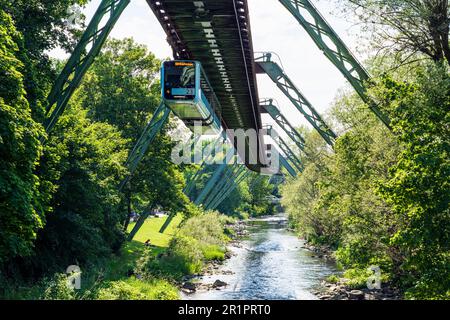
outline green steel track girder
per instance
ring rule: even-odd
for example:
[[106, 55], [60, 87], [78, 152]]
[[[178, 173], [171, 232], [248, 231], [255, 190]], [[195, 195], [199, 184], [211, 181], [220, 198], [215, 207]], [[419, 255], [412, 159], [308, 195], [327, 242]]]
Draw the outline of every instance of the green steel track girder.
[[[296, 168], [299, 172], [303, 172], [304, 168], [304, 167], [301, 161], [295, 154], [289, 146], [285, 141], [277, 132], [272, 126], [266, 126], [269, 135], [277, 137], [276, 142], [281, 150], [286, 156], [286, 159], [291, 161], [291, 162]], [[274, 135], [271, 135], [273, 131]]]
[[[159, 231], [159, 233], [164, 233], [164, 232], [170, 224], [177, 214], [175, 213], [171, 213], [167, 218], [166, 220]], [[203, 173], [206, 169], [206, 165], [203, 171]], [[227, 166], [225, 170], [228, 170], [228, 166]], [[201, 171], [202, 170], [198, 170], [197, 173]], [[217, 172], [217, 168], [216, 171], [213, 173], [216, 173]], [[221, 170], [220, 167], [218, 169]], [[202, 163], [205, 164], [205, 162]], [[206, 185], [205, 188], [207, 187]], [[205, 199], [204, 202], [206, 201]], [[201, 176], [201, 173], [200, 174]], [[192, 183], [192, 180], [191, 181]]]
[[289, 163], [286, 159], [285, 157], [280, 154], [279, 155], [279, 159], [281, 166], [283, 166], [293, 178], [297, 177], [297, 172], [295, 170]]
[[223, 173], [227, 167], [227, 163], [223, 163], [219, 165], [218, 166], [212, 176], [202, 191], [194, 202], [194, 204], [199, 205], [203, 202], [211, 190], [218, 181]]
[[202, 191], [194, 202], [194, 204], [199, 205], [204, 201], [206, 197], [213, 188], [227, 167], [229, 159], [234, 158], [235, 150], [234, 148], [230, 148], [227, 152], [224, 159], [222, 164], [219, 164], [212, 176]]
[[214, 210], [226, 199], [227, 199], [230, 194], [249, 176], [251, 172], [249, 170], [245, 170], [245, 167], [243, 173], [239, 176], [227, 190], [211, 203], [208, 209], [213, 210]]
[[320, 13], [310, 0], [279, 0], [282, 5], [289, 11], [305, 30], [319, 48], [325, 55], [338, 69], [350, 83], [362, 99], [382, 122], [389, 127], [390, 122], [388, 117], [379, 109], [377, 105], [367, 94], [367, 87], [371, 82], [370, 76], [362, 65], [350, 51], [343, 41], [332, 28]]
[[[215, 155], [213, 151], [206, 159], [204, 159], [199, 169], [200, 170], [197, 170], [193, 176], [188, 179], [188, 182], [186, 186], [183, 191], [190, 199], [190, 195], [195, 184], [199, 177], [206, 171], [207, 167], [207, 163], [215, 158]], [[160, 227], [159, 233], [164, 233], [165, 231], [177, 214], [178, 213], [171, 213], [166, 220], [161, 228]], [[213, 148], [215, 149], [218, 144], [223, 140], [225, 136], [222, 133], [214, 143]], [[207, 147], [206, 145], [203, 149], [203, 152]]]
[[64, 111], [71, 97], [81, 82], [83, 77], [100, 51], [112, 29], [124, 10], [130, 2], [130, 0], [103, 0], [76, 47], [61, 73], [57, 79], [48, 97], [47, 118], [44, 125], [47, 133], [51, 131]]
[[266, 73], [277, 86], [287, 97], [294, 105], [298, 110], [317, 131], [330, 146], [334, 146], [337, 136], [321, 117], [312, 105], [305, 97], [295, 85], [280, 66], [275, 62], [271, 60], [272, 53], [264, 53], [262, 56], [255, 59], [257, 66], [265, 73]]
[[232, 168], [231, 173], [224, 176], [220, 184], [217, 185], [214, 191], [210, 194], [208, 198], [204, 203], [204, 208], [209, 209], [211, 204], [224, 193], [233, 185], [235, 181], [245, 170], [246, 169], [241, 166], [237, 166], [237, 165]]
[[233, 165], [231, 166], [227, 166], [220, 178], [214, 186], [210, 191], [202, 203], [203, 207], [206, 208], [206, 206], [210, 201], [211, 199], [215, 197], [220, 190], [224, 189], [231, 178], [234, 174], [235, 168], [237, 168]]
[[160, 228], [159, 233], [161, 233], [161, 234], [165, 232], [165, 231], [173, 220], [177, 214], [178, 213], [171, 213], [165, 221], [162, 227]]
[[284, 176], [282, 175], [272, 175], [269, 181], [269, 183], [275, 185], [280, 184], [284, 182]]
[[[188, 196], [189, 196], [193, 189], [199, 177], [205, 172], [207, 168], [207, 164], [211, 162], [215, 157], [216, 156], [214, 151], [219, 144], [224, 138], [224, 134], [221, 134], [218, 139], [217, 139], [213, 145], [214, 150], [204, 159], [203, 160], [200, 166], [199, 170], [196, 171], [188, 180], [188, 182], [184, 190], [184, 193]], [[205, 146], [203, 149], [203, 154], [205, 150], [208, 146]]]
[[221, 177], [217, 183], [214, 186], [205, 199], [202, 203], [202, 204], [205, 209], [207, 205], [211, 200], [213, 198], [222, 190], [225, 188], [234, 175], [236, 167], [237, 166], [231, 165], [233, 166], [227, 166]]
[[304, 168], [303, 164], [284, 140], [280, 137], [278, 143], [280, 148], [285, 154], [286, 155], [286, 159], [290, 160], [291, 162], [298, 171], [299, 172], [303, 172]]
[[297, 146], [300, 150], [305, 151], [305, 140], [295, 128], [291, 124], [276, 106], [274, 105], [273, 100], [269, 99], [270, 100], [265, 100], [261, 101], [260, 105], [262, 109], [268, 113], [273, 119], [286, 133], [289, 137]]
[[153, 141], [164, 125], [167, 121], [171, 111], [164, 103], [161, 103], [150, 120], [141, 136], [130, 153], [128, 158], [126, 164], [125, 164], [129, 171], [129, 175], [124, 179], [119, 187], [119, 191], [124, 187], [134, 173], [140, 162], [145, 155], [150, 145]]
[[138, 220], [131, 231], [128, 235], [127, 237], [127, 241], [132, 241], [141, 228], [148, 217], [149, 217], [150, 213], [148, 212], [144, 212], [139, 218]]

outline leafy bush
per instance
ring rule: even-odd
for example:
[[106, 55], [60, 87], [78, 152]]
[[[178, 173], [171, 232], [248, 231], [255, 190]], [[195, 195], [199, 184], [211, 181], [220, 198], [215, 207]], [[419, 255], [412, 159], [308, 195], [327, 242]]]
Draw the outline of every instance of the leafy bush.
[[146, 296], [137, 288], [123, 281], [114, 281], [116, 282], [111, 282], [107, 284], [105, 288], [100, 289], [97, 296], [98, 300], [145, 300]]
[[130, 279], [125, 281], [119, 281], [109, 282], [102, 288], [98, 292], [97, 299], [102, 300], [175, 300], [179, 299], [178, 290], [175, 286], [164, 280], [151, 279], [147, 280]]
[[96, 299], [103, 300], [175, 300], [179, 299], [178, 289], [175, 286], [164, 280], [153, 279], [139, 280], [134, 278], [123, 281], [115, 281], [106, 283], [103, 288], [100, 289], [97, 294]]
[[77, 297], [74, 290], [68, 286], [68, 277], [64, 274], [56, 274], [51, 280], [43, 281], [43, 285], [45, 289], [41, 298], [45, 300], [73, 300]]
[[207, 245], [202, 248], [202, 252], [204, 257], [204, 260], [208, 261], [212, 261], [216, 260], [217, 261], [221, 261], [225, 259], [225, 251], [223, 248], [216, 245]]

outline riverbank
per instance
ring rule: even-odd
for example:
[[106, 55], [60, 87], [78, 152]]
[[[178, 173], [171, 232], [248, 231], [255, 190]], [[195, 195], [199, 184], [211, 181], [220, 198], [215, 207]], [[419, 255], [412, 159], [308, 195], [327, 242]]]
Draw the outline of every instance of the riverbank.
[[188, 275], [183, 277], [179, 287], [181, 293], [187, 295], [191, 295], [198, 292], [206, 292], [210, 290], [221, 290], [229, 285], [225, 282], [218, 279], [212, 283], [203, 283], [199, 280], [204, 277], [208, 277], [234, 275], [233, 271], [227, 270], [221, 270], [221, 267], [231, 258], [236, 255], [232, 248], [240, 247], [242, 241], [248, 234], [246, 227], [246, 221], [240, 220], [232, 224], [228, 224], [227, 226], [230, 239], [227, 244], [226, 250], [224, 255], [224, 259], [209, 260], [206, 264], [201, 273], [194, 275]]
[[[386, 283], [382, 283], [381, 289], [372, 290], [365, 287], [354, 288], [353, 285], [349, 284], [351, 280], [347, 278], [335, 275], [321, 282], [321, 289], [314, 292], [315, 295], [321, 300], [401, 300], [402, 296], [399, 290]], [[334, 256], [334, 252], [329, 246], [315, 246], [307, 243], [302, 247], [311, 252], [318, 258], [323, 259], [326, 261], [336, 263], [336, 260]]]

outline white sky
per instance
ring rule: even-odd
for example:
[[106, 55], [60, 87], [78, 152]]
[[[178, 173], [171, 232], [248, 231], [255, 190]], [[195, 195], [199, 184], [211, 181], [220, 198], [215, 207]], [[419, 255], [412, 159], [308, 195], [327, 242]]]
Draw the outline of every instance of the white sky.
[[[255, 52], [270, 51], [277, 53], [281, 58], [285, 71], [316, 109], [322, 114], [330, 107], [339, 90], [346, 86], [346, 81], [337, 69], [333, 66], [316, 46], [294, 18], [290, 14], [277, 0], [249, 0], [253, 42]], [[164, 59], [172, 56], [172, 52], [166, 41], [166, 36], [145, 0], [132, 0], [112, 32], [111, 36], [117, 38], [132, 37], [139, 43], [145, 44], [159, 58]], [[360, 41], [356, 36], [356, 31], [349, 22], [330, 13], [338, 11], [333, 0], [312, 0], [318, 9], [353, 52]], [[295, 126], [305, 123], [303, 118], [267, 76], [258, 74], [258, 85], [260, 98], [275, 98], [283, 113]], [[83, 11], [89, 22], [101, 0], [92, 0]], [[55, 50], [50, 55], [60, 58], [66, 57], [61, 51]], [[269, 116], [263, 116], [263, 122], [268, 122]]]

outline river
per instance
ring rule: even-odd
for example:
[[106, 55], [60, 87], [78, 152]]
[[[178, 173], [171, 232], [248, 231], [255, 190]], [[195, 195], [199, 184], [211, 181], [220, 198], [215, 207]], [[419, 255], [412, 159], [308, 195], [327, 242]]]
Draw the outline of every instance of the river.
[[200, 292], [189, 295], [183, 295], [183, 299], [192, 300], [312, 300], [318, 298], [312, 293], [318, 289], [322, 280], [336, 272], [334, 265], [316, 257], [313, 253], [303, 248], [304, 242], [296, 237], [294, 233], [287, 230], [287, 218], [283, 215], [251, 220], [248, 227], [249, 235], [240, 245], [230, 248], [234, 255], [221, 266], [213, 276], [206, 276], [198, 279], [199, 282], [207, 284], [218, 280], [225, 281], [228, 285], [225, 289]]

